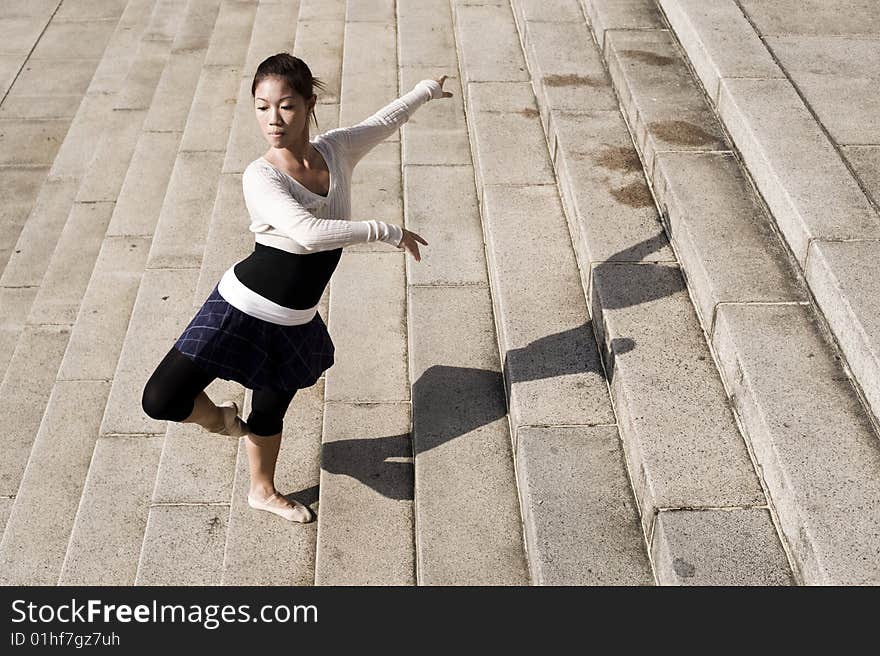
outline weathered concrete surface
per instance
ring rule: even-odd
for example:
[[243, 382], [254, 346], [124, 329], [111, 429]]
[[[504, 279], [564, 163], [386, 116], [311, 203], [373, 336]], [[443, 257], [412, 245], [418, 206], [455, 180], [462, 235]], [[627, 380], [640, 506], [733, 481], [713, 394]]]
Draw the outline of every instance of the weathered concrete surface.
[[776, 64], [752, 26], [737, 5], [730, 0], [658, 0], [677, 38], [686, 52], [710, 99], [717, 102], [720, 79], [741, 77], [748, 78], [784, 78], [784, 73]]
[[806, 274], [809, 283], [841, 347], [855, 378], [861, 386], [876, 416], [880, 416], [880, 300], [877, 293], [880, 276], [878, 261], [880, 254], [880, 241], [864, 241], [836, 242], [814, 241], [811, 245]]
[[529, 545], [533, 583], [540, 585], [653, 585], [654, 577], [646, 551], [644, 535], [640, 527], [638, 509], [629, 484], [622, 448], [615, 425], [596, 427], [530, 427], [519, 430], [517, 458], [523, 501], [525, 534]]
[[768, 510], [761, 508], [724, 510], [684, 510], [660, 512], [654, 535], [652, 552], [659, 582], [670, 585], [777, 586], [793, 584], [791, 570]]
[[722, 305], [719, 309], [713, 341], [739, 415], [746, 428], [752, 447], [804, 583], [837, 585], [874, 584], [880, 579], [880, 563], [876, 557], [880, 544], [880, 443], [834, 351], [827, 345], [809, 308], [799, 305]]
[[487, 287], [409, 287], [408, 316], [413, 407], [412, 449], [415, 456], [416, 539], [418, 583], [429, 585], [521, 585], [528, 582], [510, 434], [492, 313], [492, 301]]
[[[325, 404], [320, 490], [321, 498], [315, 568], [315, 585], [412, 585], [415, 581], [415, 551], [413, 539], [413, 477], [412, 448], [409, 434], [410, 410], [406, 403], [334, 403]], [[335, 370], [327, 375], [328, 382], [332, 381]]]
[[803, 267], [810, 239], [880, 238], [880, 219], [834, 149], [789, 83], [782, 80], [753, 80], [738, 79], [722, 81], [719, 99], [719, 111], [757, 186], [766, 201], [795, 256]]
[[773, 229], [771, 217], [767, 216], [734, 158], [727, 153], [661, 153], [657, 159], [654, 182], [659, 204], [663, 207], [676, 248], [707, 332], [711, 333], [717, 303], [734, 302], [807, 302], [808, 296], [802, 276]]

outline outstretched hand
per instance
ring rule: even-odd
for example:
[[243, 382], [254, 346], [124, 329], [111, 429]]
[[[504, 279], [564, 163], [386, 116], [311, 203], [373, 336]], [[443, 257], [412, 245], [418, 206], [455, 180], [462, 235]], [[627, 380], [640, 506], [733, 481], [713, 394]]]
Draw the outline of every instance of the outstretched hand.
[[421, 261], [418, 244], [428, 245], [428, 242], [424, 240], [421, 236], [402, 227], [403, 233], [403, 237], [397, 248], [401, 248], [411, 253], [416, 261]]
[[[435, 80], [440, 84], [442, 90], [443, 85], [446, 80], [448, 76], [443, 75]], [[442, 93], [442, 98], [448, 98], [453, 96], [452, 93], [444, 90]]]

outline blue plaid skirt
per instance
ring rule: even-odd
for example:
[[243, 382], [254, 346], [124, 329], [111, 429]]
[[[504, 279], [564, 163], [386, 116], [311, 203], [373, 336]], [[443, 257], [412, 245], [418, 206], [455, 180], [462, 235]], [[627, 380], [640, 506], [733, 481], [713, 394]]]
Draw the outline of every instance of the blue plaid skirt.
[[335, 349], [327, 328], [319, 313], [308, 323], [290, 326], [271, 323], [249, 315], [230, 305], [220, 294], [217, 285], [173, 346], [206, 371], [223, 379], [236, 381], [253, 390], [268, 388], [276, 390], [289, 391], [309, 387], [315, 384], [324, 371], [333, 365]]

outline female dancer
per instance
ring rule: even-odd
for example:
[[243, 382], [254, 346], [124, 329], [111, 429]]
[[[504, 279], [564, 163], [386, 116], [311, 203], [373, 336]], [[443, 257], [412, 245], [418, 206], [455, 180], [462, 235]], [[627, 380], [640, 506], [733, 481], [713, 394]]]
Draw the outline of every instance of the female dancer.
[[[207, 430], [222, 435], [245, 436], [250, 476], [248, 503], [253, 508], [273, 512], [290, 521], [309, 522], [313, 515], [305, 505], [287, 499], [275, 489], [274, 477], [284, 417], [296, 390], [312, 386], [334, 361], [334, 347], [317, 305], [346, 245], [379, 240], [405, 250], [420, 262], [419, 244], [428, 245], [422, 237], [399, 226], [375, 220], [350, 221], [350, 184], [354, 167], [365, 154], [399, 128], [425, 101], [452, 96], [442, 88], [446, 76], [421, 81], [410, 91], [356, 126], [331, 130], [310, 140], [308, 118], [315, 118], [316, 90], [324, 87], [300, 58], [281, 52], [261, 62], [251, 85], [257, 121], [270, 147], [266, 154], [250, 163], [242, 173], [242, 187], [256, 246], [252, 254], [230, 267], [147, 382], [141, 403], [146, 414], [155, 419], [197, 423]], [[230, 400], [216, 407], [203, 389], [217, 377], [234, 380], [253, 390], [251, 411], [246, 423], [238, 416], [238, 405]]]

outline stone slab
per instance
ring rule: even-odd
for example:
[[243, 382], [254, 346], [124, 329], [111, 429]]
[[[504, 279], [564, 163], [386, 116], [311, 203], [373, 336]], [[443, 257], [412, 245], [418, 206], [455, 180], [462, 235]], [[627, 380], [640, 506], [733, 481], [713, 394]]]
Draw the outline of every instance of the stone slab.
[[639, 520], [638, 508], [630, 488], [622, 446], [615, 426], [530, 428], [522, 428], [518, 434], [517, 469], [520, 480], [525, 534], [529, 547], [533, 583], [539, 585], [653, 585], [654, 578]]
[[729, 0], [658, 0], [669, 22], [711, 100], [717, 102], [720, 78], [738, 77], [757, 78], [784, 78], [784, 73], [773, 59], [762, 41], [736, 3]]
[[678, 256], [684, 269], [704, 327], [710, 334], [716, 305], [727, 302], [807, 302], [809, 298], [800, 270], [790, 257], [772, 225], [772, 218], [767, 215], [732, 155], [717, 153], [661, 153], [656, 160], [654, 187], [668, 222]]
[[[232, 493], [236, 459], [239, 444], [237, 439], [210, 433], [197, 424], [169, 422], [153, 493], [153, 503], [229, 503]], [[216, 379], [204, 390], [216, 405], [232, 398], [242, 409], [244, 395], [242, 386], [235, 382]]]
[[523, 33], [527, 58], [546, 133], [550, 111], [557, 110], [585, 113], [601, 110], [618, 110], [618, 101], [605, 70], [601, 54], [592, 44], [588, 26], [583, 23], [559, 22], [535, 22], [525, 24], [527, 31]]
[[[401, 94], [413, 89], [418, 82], [424, 79], [437, 79], [442, 75], [449, 76], [444, 85], [444, 90], [453, 93], [453, 97], [430, 101], [411, 116], [402, 129], [403, 137], [416, 132], [429, 132], [436, 131], [446, 133], [457, 131], [464, 131], [466, 123], [464, 111], [464, 98], [458, 72], [456, 67], [427, 67], [407, 65], [406, 60], [401, 60], [400, 77], [400, 86]], [[407, 146], [404, 139], [404, 158], [406, 162]]]
[[656, 153], [666, 151], [716, 151], [729, 149], [717, 118], [683, 59], [679, 54], [668, 31], [646, 31], [620, 32], [614, 31], [607, 36], [606, 53], [610, 73], [643, 161], [646, 171], [652, 171]]
[[167, 422], [153, 419], [144, 413], [142, 406], [143, 389], [151, 374], [167, 353], [193, 316], [191, 309], [198, 273], [197, 269], [147, 269], [144, 273], [131, 316], [131, 320], [119, 358], [101, 429], [101, 435], [120, 434], [165, 433]]
[[107, 102], [106, 94], [85, 94], [72, 122], [66, 122], [65, 132], [59, 135], [64, 139], [51, 162], [50, 178], [57, 179], [80, 180], [91, 162], [105, 127], [112, 111], [112, 104]]
[[[340, 124], [344, 126], [354, 125], [367, 118], [398, 97], [397, 72], [397, 48], [396, 31], [394, 25], [372, 22], [347, 22], [345, 29], [345, 45], [343, 61], [340, 109]], [[399, 141], [399, 132], [395, 131], [387, 139]]]
[[662, 585], [715, 586], [781, 586], [794, 584], [791, 570], [768, 510], [761, 508], [692, 511], [686, 510], [663, 512], [659, 514], [653, 540], [652, 550], [658, 581]]
[[810, 239], [880, 238], [880, 219], [832, 145], [821, 130], [789, 82], [781, 80], [738, 80], [723, 80], [719, 97], [719, 112], [750, 173], [799, 263], [803, 266]]
[[473, 169], [469, 166], [405, 166], [404, 171], [404, 197], [407, 229], [419, 234], [428, 242], [427, 246], [420, 245], [421, 262], [409, 261], [408, 283], [420, 285], [445, 284], [488, 284], [482, 228], [475, 190]]
[[41, 168], [0, 168], [0, 196], [5, 200], [0, 210], [0, 270], [4, 269], [17, 249], [16, 246], [24, 226], [33, 210], [41, 189], [46, 180], [47, 167]]
[[[488, 87], [478, 84], [468, 85], [468, 119], [471, 137], [471, 147], [476, 171], [478, 195], [482, 194], [483, 185], [511, 184], [548, 185], [555, 183], [552, 166], [547, 155], [546, 140], [542, 129], [536, 104], [528, 83], [509, 83], [504, 85], [494, 84]], [[499, 96], [488, 102], [483, 101], [484, 95], [498, 92]], [[482, 109], [480, 107], [501, 107], [498, 111]], [[534, 155], [528, 158], [521, 156], [524, 151]], [[519, 103], [526, 98], [528, 103]]]
[[452, 15], [449, 2], [445, 0], [411, 0], [398, 2], [398, 39], [400, 63], [404, 66], [431, 66], [446, 67], [452, 70], [457, 68], [455, 38], [452, 26]]
[[727, 507], [763, 504], [765, 500], [743, 439], [736, 425], [729, 402], [688, 295], [679, 268], [675, 265], [606, 263], [593, 268], [590, 298], [595, 330], [602, 345], [617, 416], [645, 531], [649, 534], [656, 510], [667, 508]]
[[186, 126], [188, 117], [201, 74], [204, 52], [180, 52], [171, 54], [159, 80], [144, 125], [144, 130], [150, 132], [183, 132]]
[[[529, 77], [510, 7], [505, 2], [504, 6], [486, 5], [487, 6], [454, 5], [454, 18], [460, 65], [465, 82], [486, 81], [528, 81]], [[487, 25], [491, 25], [492, 29], [487, 31]]]
[[[14, 85], [4, 101], [4, 105], [17, 98], [36, 96], [56, 97], [61, 96], [84, 96], [95, 73], [99, 59], [65, 59], [61, 60], [31, 60], [24, 63]], [[74, 103], [74, 113], [76, 109], [76, 103]], [[38, 110], [36, 106], [31, 110]]]
[[[248, 164], [268, 149], [268, 143], [255, 117], [255, 102], [251, 92], [252, 79], [242, 78], [240, 84], [223, 166], [223, 173], [242, 173]], [[310, 122], [310, 130], [314, 129], [314, 124]]]
[[330, 284], [330, 312], [328, 328], [335, 345], [335, 364], [327, 373], [326, 397], [328, 401], [408, 401], [410, 397], [406, 373], [405, 273], [403, 251], [392, 253], [344, 253]]
[[[239, 444], [236, 472], [224, 561], [222, 585], [313, 585], [315, 577], [315, 555], [318, 523], [292, 524], [268, 513], [253, 510], [247, 505], [246, 498], [249, 485], [248, 462], [243, 438]], [[321, 458], [321, 443], [324, 408], [323, 379], [313, 386], [298, 391], [289, 407], [282, 430], [282, 439], [275, 476], [276, 485], [281, 492], [310, 507], [317, 515]], [[264, 553], [273, 553], [273, 558], [257, 557]]]
[[[400, 144], [394, 142], [379, 143], [364, 159], [359, 162], [351, 177], [351, 219], [356, 220], [375, 219], [395, 225], [403, 226], [403, 201], [401, 187]], [[388, 252], [389, 245], [381, 242], [371, 242], [352, 245], [346, 248], [349, 252], [368, 251]]]
[[389, 3], [385, 0], [359, 0], [355, 2], [346, 3], [346, 21], [375, 21], [394, 24], [395, 19], [395, 8], [393, 3]]
[[23, 64], [21, 55], [0, 55], [0, 93], [7, 93], [11, 88]]
[[3, 457], [0, 461], [0, 495], [11, 496], [17, 493], [34, 441], [40, 427], [55, 380], [57, 371], [69, 338], [69, 328], [65, 326], [25, 326], [19, 339], [0, 386], [0, 411], [4, 417], [14, 417], [15, 421], [10, 423], [2, 434]]
[[319, 102], [334, 104], [340, 103], [344, 36], [346, 24], [340, 20], [311, 21], [300, 18], [297, 25], [297, 38], [292, 54], [307, 62], [313, 75], [318, 78], [325, 84], [325, 88], [319, 95]]
[[212, 30], [210, 43], [205, 55], [204, 66], [228, 66], [237, 67], [242, 65], [247, 55], [252, 36], [255, 18], [259, 3], [222, 1], [220, 5], [219, 11]]
[[880, 96], [875, 91], [880, 81], [880, 48], [876, 38], [862, 38], [831, 36], [800, 36], [794, 37], [775, 37], [765, 40], [832, 139], [839, 144], [877, 144], [880, 139]]
[[863, 190], [876, 207], [880, 207], [880, 145], [873, 146], [847, 146], [841, 147], [841, 151], [860, 183]]
[[150, 243], [148, 238], [126, 237], [109, 237], [103, 240], [88, 286], [85, 291], [58, 374], [58, 380], [109, 380], [113, 377], [141, 280]]
[[9, 17], [4, 6], [4, 14], [0, 19], [0, 40], [2, 44], [0, 48], [0, 55], [20, 55], [25, 59], [38, 40], [47, 23], [48, 16], [43, 15], [31, 17]]
[[655, 0], [580, 0], [583, 9], [590, 22], [596, 41], [604, 52], [606, 34], [608, 30], [616, 29], [621, 30], [656, 30], [666, 28]]
[[413, 388], [413, 423], [412, 446], [415, 457], [417, 572], [419, 585], [522, 585], [528, 583], [528, 568], [524, 551], [510, 431], [506, 415], [504, 387], [493, 320], [491, 295], [486, 287], [410, 287], [408, 310], [411, 348], [410, 371]]
[[551, 119], [552, 136], [556, 144], [555, 167], [572, 237], [579, 259], [584, 282], [588, 283], [590, 264], [609, 261], [675, 261], [675, 257], [664, 232], [636, 150], [619, 111], [582, 114], [554, 113]]
[[[17, 95], [13, 97], [7, 96], [0, 108], [0, 119], [22, 119], [26, 120], [39, 119], [65, 119], [71, 122], [83, 97], [79, 95]], [[34, 89], [35, 92], [41, 89]]]
[[110, 383], [99, 381], [58, 382], [52, 388], [44, 417], [34, 441], [10, 517], [0, 545], [0, 582], [4, 585], [56, 585], [60, 573], [93, 451]]
[[190, 111], [191, 120], [188, 119], [184, 129], [180, 147], [180, 151], [212, 151], [225, 152], [235, 109], [236, 97], [240, 84], [240, 69], [232, 66], [214, 66], [203, 68]]
[[[510, 408], [512, 426], [610, 424], [615, 421], [578, 270], [556, 185], [527, 187], [490, 186], [485, 189], [482, 207], [490, 275]], [[528, 244], [528, 257], [523, 259], [523, 244]]]
[[132, 62], [124, 84], [115, 98], [114, 109], [137, 109], [146, 110], [150, 107], [158, 82], [169, 59], [170, 43], [166, 41], [142, 41], [138, 48], [136, 56]]
[[153, 489], [164, 435], [139, 435], [128, 437], [99, 437], [95, 445], [79, 508], [70, 538], [58, 585], [122, 585], [129, 586], [134, 584], [146, 526], [151, 494]]
[[347, 4], [346, 0], [301, 0], [300, 5], [299, 19], [302, 21], [344, 21], [346, 18], [346, 12]]
[[107, 202], [74, 203], [55, 250], [28, 319], [29, 323], [48, 323], [73, 325], [96, 262], [113, 209], [113, 203]]
[[517, 0], [512, 2], [512, 6], [519, 17], [526, 21], [543, 22], [563, 22], [584, 23], [584, 17], [580, 3], [576, 0]]
[[810, 307], [795, 305], [721, 305], [713, 339], [725, 377], [777, 514], [805, 584], [840, 585], [876, 584], [880, 577], [880, 568], [876, 556], [880, 541], [880, 444], [834, 350], [827, 345]]
[[301, 6], [299, 2], [259, 3], [255, 17], [246, 58], [242, 70], [243, 80], [247, 79], [251, 82], [258, 66], [266, 58], [279, 52], [291, 52], [295, 43], [297, 21]]
[[171, 176], [154, 234], [148, 262], [149, 268], [170, 267], [200, 267], [204, 256], [206, 237], [212, 216], [224, 153], [217, 151], [179, 152]]
[[70, 121], [62, 119], [32, 120], [12, 119], [1, 119], [0, 124], [0, 166], [13, 166], [22, 165], [43, 167], [51, 166], [70, 127]]
[[166, 195], [177, 155], [181, 136], [181, 132], [142, 132], [137, 142], [116, 200], [115, 208], [107, 232], [107, 236], [118, 236], [133, 235], [152, 236], [156, 228]]
[[241, 188], [241, 176], [237, 174], [221, 174], [212, 216], [207, 234], [204, 255], [201, 264], [199, 279], [194, 300], [194, 312], [201, 306], [200, 300], [207, 298], [226, 270], [249, 255], [254, 249], [253, 233], [249, 232], [247, 228], [248, 214]]
[[813, 240], [807, 263], [806, 277], [819, 305], [840, 345], [855, 378], [859, 383], [875, 416], [880, 417], [880, 303], [876, 294], [880, 280], [880, 270], [877, 265], [880, 254], [880, 241], [825, 242]]
[[154, 505], [150, 508], [143, 545], [134, 585], [184, 585], [188, 586], [219, 585], [221, 579], [223, 556], [229, 512], [229, 505]]
[[14, 351], [24, 328], [27, 314], [38, 291], [37, 287], [0, 287], [0, 372], [5, 373], [13, 356]]
[[74, 201], [78, 185], [73, 181], [47, 179], [40, 189], [35, 204], [22, 228], [16, 243], [0, 279], [0, 285], [7, 287], [33, 286], [38, 287], [42, 281]]
[[781, 34], [797, 34], [801, 35], [820, 34], [835, 34], [842, 35], [851, 34], [880, 35], [880, 18], [873, 3], [859, 0], [850, 0], [829, 4], [823, 0], [741, 0], [740, 5], [762, 35]]
[[186, 13], [174, 36], [171, 51], [172, 58], [177, 54], [193, 53], [202, 57], [206, 52], [213, 34], [220, 8], [221, 0], [203, 0], [196, 3], [188, 5]]
[[72, 58], [89, 59], [97, 59], [101, 58], [116, 27], [118, 19], [109, 18], [72, 22], [51, 20], [30, 55], [29, 59], [68, 59]]
[[76, 200], [81, 202], [116, 201], [126, 178], [133, 154], [140, 137], [146, 110], [114, 110], [109, 119], [107, 128], [102, 136], [92, 161], [83, 176]]
[[[315, 585], [412, 585], [415, 581], [413, 530], [413, 471], [409, 405], [405, 403], [326, 403], [324, 413], [324, 427], [320, 481], [320, 506], [315, 567]], [[328, 384], [333, 376], [328, 374]]]

